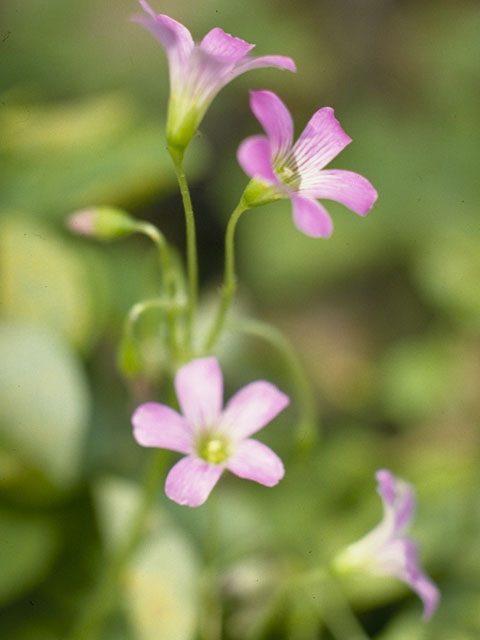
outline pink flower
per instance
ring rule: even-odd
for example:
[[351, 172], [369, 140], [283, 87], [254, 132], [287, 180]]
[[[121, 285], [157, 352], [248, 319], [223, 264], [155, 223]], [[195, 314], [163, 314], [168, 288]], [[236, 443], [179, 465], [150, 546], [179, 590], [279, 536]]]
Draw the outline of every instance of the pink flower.
[[280, 198], [289, 197], [292, 201], [294, 222], [298, 229], [312, 237], [328, 237], [334, 228], [327, 210], [317, 202], [318, 198], [338, 201], [360, 215], [365, 215], [372, 207], [377, 198], [377, 192], [366, 178], [356, 173], [343, 170], [324, 170], [325, 166], [343, 150], [352, 140], [342, 129], [331, 107], [324, 107], [313, 115], [297, 142], [293, 146], [293, 124], [291, 116], [287, 108], [277, 95], [270, 91], [251, 91], [250, 105], [254, 114], [265, 130], [267, 136], [253, 136], [243, 142], [238, 151], [238, 161], [246, 173], [254, 179], [246, 189], [245, 198], [247, 204], [255, 206]]
[[175, 388], [183, 415], [164, 405], [152, 402], [143, 404], [137, 408], [132, 417], [135, 439], [141, 446], [167, 448], [187, 455], [174, 465], [167, 476], [165, 489], [168, 497], [178, 503], [194, 507], [204, 503], [225, 469], [229, 470], [239, 477], [250, 479], [267, 486], [276, 485], [284, 474], [284, 468], [281, 460], [269, 447], [249, 437], [261, 429], [284, 409], [289, 403], [289, 398], [268, 381], [257, 381], [249, 384], [235, 394], [223, 410], [223, 377], [217, 360], [211, 356], [193, 360], [179, 369], [175, 378]]
[[361, 568], [377, 575], [394, 576], [408, 584], [422, 599], [424, 606], [423, 619], [431, 618], [437, 606], [439, 598], [439, 590], [423, 571], [419, 563], [417, 545], [415, 541], [403, 535], [406, 529], [410, 526], [415, 510], [415, 495], [413, 487], [403, 480], [397, 478], [387, 470], [379, 470], [376, 474], [378, 485], [378, 491], [383, 503], [383, 517], [379, 525], [359, 541], [351, 545], [337, 558], [336, 565], [338, 569]]
[[208, 107], [221, 88], [237, 76], [251, 69], [263, 67], [274, 67], [295, 71], [295, 64], [290, 58], [276, 55], [253, 58], [248, 54], [254, 46], [239, 38], [231, 36], [218, 27], [208, 32], [199, 44], [195, 44], [189, 31], [184, 25], [165, 15], [156, 15], [146, 0], [139, 0], [142, 7], [148, 15], [133, 18], [152, 32], [166, 52], [169, 64], [171, 92], [167, 124], [167, 138], [171, 146], [184, 149], [193, 136]]

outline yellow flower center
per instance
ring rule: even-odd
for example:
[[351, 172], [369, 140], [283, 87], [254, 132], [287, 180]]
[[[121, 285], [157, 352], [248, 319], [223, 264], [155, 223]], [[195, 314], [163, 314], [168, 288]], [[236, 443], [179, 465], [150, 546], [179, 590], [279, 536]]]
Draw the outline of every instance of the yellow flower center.
[[226, 439], [218, 435], [206, 434], [200, 438], [197, 444], [197, 452], [200, 457], [211, 464], [219, 464], [224, 462], [230, 455], [230, 450]]

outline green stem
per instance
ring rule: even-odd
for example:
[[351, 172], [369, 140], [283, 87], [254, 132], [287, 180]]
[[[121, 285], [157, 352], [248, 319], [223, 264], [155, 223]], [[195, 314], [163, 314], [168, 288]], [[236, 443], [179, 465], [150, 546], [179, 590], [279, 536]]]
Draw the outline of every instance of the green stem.
[[119, 583], [126, 565], [141, 539], [157, 493], [159, 483], [164, 474], [165, 458], [165, 452], [156, 450], [151, 455], [150, 461], [145, 475], [141, 500], [127, 536], [115, 554], [111, 557], [102, 574], [87, 603], [86, 608], [74, 627], [68, 640], [93, 640], [98, 637], [105, 622], [115, 605], [118, 595]]
[[297, 443], [299, 451], [310, 450], [316, 443], [318, 439], [317, 422], [317, 412], [315, 398], [311, 383], [304, 369], [301, 361], [294, 347], [281, 331], [265, 322], [249, 319], [240, 319], [233, 322], [229, 325], [232, 329], [267, 341], [281, 354], [290, 374], [295, 387], [295, 393], [299, 409], [300, 418], [297, 429]]
[[237, 284], [235, 270], [235, 245], [234, 241], [236, 225], [242, 213], [249, 208], [242, 197], [239, 203], [233, 212], [229, 220], [226, 231], [225, 240], [225, 255], [224, 276], [219, 307], [212, 327], [205, 343], [205, 349], [207, 352], [212, 350], [216, 343], [222, 331], [227, 313], [235, 292]]
[[186, 177], [183, 168], [183, 152], [173, 147], [169, 147], [169, 152], [173, 161], [182, 199], [184, 209], [186, 229], [187, 274], [188, 280], [189, 303], [187, 313], [187, 325], [186, 338], [187, 346], [190, 348], [192, 344], [193, 329], [198, 297], [198, 263], [196, 233], [195, 221], [190, 193]]
[[307, 589], [310, 582], [313, 585], [318, 584], [321, 588], [321, 597], [315, 599], [321, 616], [325, 624], [329, 629], [333, 637], [337, 640], [370, 640], [354, 614], [349, 604], [336, 580], [327, 569], [317, 569], [303, 575], [300, 579], [305, 589]]
[[[148, 236], [155, 244], [158, 250], [159, 260], [162, 271], [163, 282], [166, 295], [169, 300], [173, 301], [179, 287], [177, 274], [172, 262], [167, 242], [159, 229], [150, 223], [138, 222], [136, 226], [138, 232]], [[172, 359], [176, 360], [178, 349], [178, 316], [179, 306], [171, 303], [170, 307], [166, 306], [167, 318], [169, 329], [169, 334], [170, 348]]]

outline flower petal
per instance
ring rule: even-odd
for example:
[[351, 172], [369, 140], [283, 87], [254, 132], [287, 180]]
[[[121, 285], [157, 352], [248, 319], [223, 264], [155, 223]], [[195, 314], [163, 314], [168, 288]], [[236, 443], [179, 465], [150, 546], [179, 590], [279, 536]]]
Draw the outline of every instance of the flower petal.
[[140, 16], [133, 16], [132, 20], [141, 24], [149, 30], [156, 38], [164, 49], [168, 58], [171, 76], [171, 80], [175, 81], [181, 72], [194, 48], [194, 42], [190, 32], [186, 27], [168, 16], [162, 14], [156, 15], [145, 0], [140, 0], [141, 7], [148, 13], [150, 17]]
[[274, 92], [263, 90], [261, 91], [250, 91], [250, 106], [255, 116], [259, 121], [267, 134], [270, 144], [273, 162], [277, 159], [281, 162], [281, 158], [289, 151], [292, 145], [293, 135], [293, 122], [289, 111], [281, 99]]
[[323, 198], [339, 202], [356, 213], [362, 215], [366, 215], [370, 211], [378, 196], [377, 192], [368, 180], [359, 174], [350, 171], [340, 170], [317, 170], [314, 172], [302, 174], [302, 178], [299, 190], [300, 193], [316, 198]]
[[248, 53], [255, 45], [248, 43], [242, 39], [231, 35], [225, 32], [220, 28], [216, 27], [207, 33], [201, 41], [200, 47], [203, 51], [220, 59], [225, 63], [235, 64], [247, 55]]
[[185, 417], [190, 426], [195, 429], [214, 426], [217, 422], [222, 408], [223, 398], [223, 376], [218, 361], [212, 357], [195, 359], [180, 368], [175, 377], [175, 387], [180, 406]]
[[257, 381], [247, 385], [240, 390], [231, 398], [222, 414], [219, 425], [221, 429], [234, 439], [239, 439], [247, 437], [261, 429], [281, 412], [289, 403], [289, 398], [274, 385], [266, 381]]
[[294, 222], [298, 229], [307, 235], [314, 237], [329, 237], [333, 230], [333, 224], [327, 210], [319, 203], [309, 198], [302, 197], [292, 194], [291, 196], [293, 207], [293, 214]]
[[193, 434], [190, 428], [182, 416], [168, 406], [153, 402], [149, 402], [141, 405], [134, 412], [132, 418], [132, 423], [134, 428], [133, 433], [136, 440], [141, 446], [163, 448], [185, 453], [190, 453], [192, 449]]
[[242, 142], [237, 152], [237, 159], [240, 165], [247, 175], [257, 178], [268, 183], [277, 184], [279, 181], [273, 170], [271, 149], [269, 140], [263, 136], [252, 136]]
[[423, 600], [424, 608], [423, 618], [426, 620], [432, 616], [438, 604], [440, 594], [437, 587], [423, 571], [419, 564], [417, 544], [412, 540], [407, 538], [402, 540], [404, 548], [405, 560], [405, 568], [399, 577], [409, 585], [419, 596]]
[[409, 526], [414, 515], [415, 507], [415, 493], [413, 488], [410, 484], [399, 478], [396, 478], [389, 470], [383, 469], [376, 472], [375, 476], [377, 480], [378, 484], [377, 490], [383, 502], [384, 512], [384, 521], [381, 525], [391, 527], [393, 536], [402, 532]]
[[223, 472], [224, 468], [222, 465], [212, 465], [194, 456], [188, 456], [183, 458], [173, 466], [166, 478], [165, 490], [168, 497], [179, 504], [193, 507], [198, 506], [204, 503]]
[[280, 458], [267, 446], [255, 440], [247, 439], [238, 444], [234, 453], [227, 463], [227, 468], [237, 476], [255, 481], [266, 486], [275, 486], [284, 475], [284, 467]]
[[296, 66], [294, 61], [289, 57], [278, 55], [268, 55], [254, 58], [248, 58], [237, 65], [234, 71], [235, 76], [239, 75], [244, 72], [252, 69], [259, 68], [272, 67], [290, 71], [292, 72], [296, 72]]
[[344, 149], [352, 140], [343, 130], [339, 122], [334, 115], [334, 110], [330, 107], [324, 107], [316, 112], [310, 120], [294, 146], [286, 164], [304, 180], [312, 172], [316, 172], [324, 167]]

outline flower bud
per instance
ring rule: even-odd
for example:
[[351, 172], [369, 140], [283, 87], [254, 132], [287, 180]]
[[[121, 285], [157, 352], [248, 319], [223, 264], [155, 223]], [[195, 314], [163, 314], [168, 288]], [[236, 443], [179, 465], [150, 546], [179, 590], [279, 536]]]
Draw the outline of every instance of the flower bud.
[[123, 210], [111, 207], [93, 207], [88, 209], [82, 210], [74, 213], [68, 218], [67, 225], [75, 234], [90, 236], [100, 240], [109, 241], [130, 235], [137, 230], [137, 222], [127, 213]]

